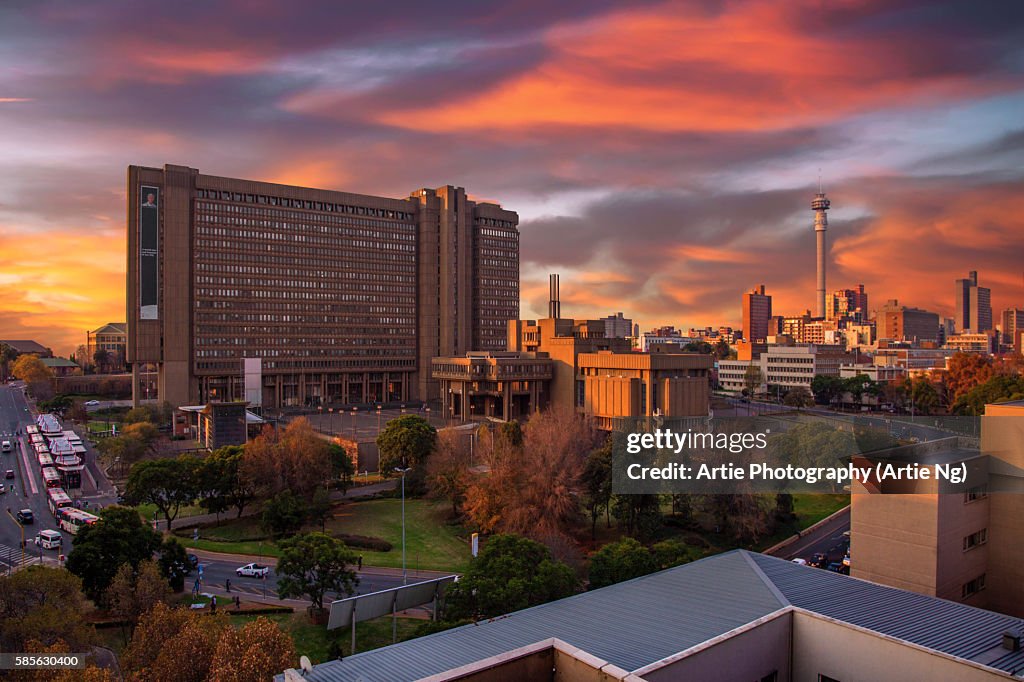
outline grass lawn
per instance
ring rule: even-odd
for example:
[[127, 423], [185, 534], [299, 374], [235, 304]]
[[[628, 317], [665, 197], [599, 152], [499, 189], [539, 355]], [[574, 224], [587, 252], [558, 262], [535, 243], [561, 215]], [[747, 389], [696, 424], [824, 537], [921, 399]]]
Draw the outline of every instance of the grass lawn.
[[[197, 505], [190, 505], [181, 507], [175, 521], [182, 518], [205, 514], [207, 513], [205, 509]], [[157, 513], [157, 509], [155, 505], [149, 503], [146, 503], [135, 506], [141, 516], [148, 521], [152, 521], [155, 513]], [[160, 518], [162, 524], [165, 520], [161, 513]]]
[[[411, 572], [417, 569], [463, 571], [468, 563], [469, 545], [460, 525], [447, 523], [448, 503], [430, 500], [406, 499], [406, 528], [407, 566]], [[355, 548], [367, 566], [402, 567], [402, 520], [400, 499], [381, 498], [343, 503], [335, 506], [327, 523], [327, 532], [334, 534], [359, 535], [384, 539], [392, 544], [392, 550], [385, 552]], [[194, 541], [188, 533], [178, 537], [186, 546], [211, 551], [279, 557], [278, 547], [268, 540], [260, 540], [263, 534], [256, 516], [239, 519], [228, 519], [219, 526], [202, 529], [200, 540]], [[313, 531], [319, 527], [307, 527]]]

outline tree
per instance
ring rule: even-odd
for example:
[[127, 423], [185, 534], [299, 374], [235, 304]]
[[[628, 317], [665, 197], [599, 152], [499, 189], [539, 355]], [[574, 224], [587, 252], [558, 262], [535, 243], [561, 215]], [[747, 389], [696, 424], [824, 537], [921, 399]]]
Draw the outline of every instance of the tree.
[[302, 526], [306, 518], [306, 506], [300, 497], [288, 490], [279, 493], [264, 503], [261, 519], [261, 526], [272, 538], [276, 539], [290, 535], [298, 531]]
[[691, 551], [687, 546], [675, 539], [670, 538], [654, 544], [650, 547], [652, 556], [658, 569], [665, 569], [691, 561]]
[[428, 460], [426, 466], [426, 481], [430, 494], [436, 497], [448, 499], [451, 504], [451, 513], [453, 517], [458, 515], [460, 507], [465, 499], [467, 490], [471, 481], [469, 448], [466, 448], [466, 435], [449, 428], [439, 433], [436, 440], [435, 450]]
[[723, 338], [718, 340], [714, 347], [714, 354], [717, 359], [729, 359], [733, 352], [733, 351], [729, 343]]
[[305, 418], [293, 420], [282, 432], [267, 426], [260, 435], [245, 446], [240, 466], [240, 474], [246, 488], [252, 489], [259, 498], [266, 499], [288, 489], [303, 498], [309, 498], [317, 487], [322, 487], [330, 480], [332, 473], [331, 449], [329, 444], [318, 435]]
[[99, 604], [120, 566], [126, 562], [136, 569], [142, 561], [151, 558], [160, 545], [160, 535], [144, 524], [135, 509], [114, 505], [101, 509], [98, 522], [82, 528], [75, 537], [72, 549], [67, 558], [66, 567], [72, 573], [80, 577], [85, 594]]
[[607, 544], [592, 555], [588, 572], [590, 589], [596, 589], [651, 573], [659, 569], [650, 551], [633, 538], [625, 538], [617, 542]]
[[121, 658], [121, 664], [129, 681], [136, 682], [201, 682], [208, 680], [215, 652], [223, 633], [231, 627], [225, 613], [200, 615], [185, 608], [173, 608], [159, 602], [155, 607], [140, 619], [130, 643]]
[[380, 454], [380, 471], [383, 476], [390, 476], [396, 468], [415, 468], [425, 463], [427, 458], [434, 449], [437, 433], [427, 420], [417, 415], [407, 414], [391, 420], [379, 434], [376, 441]]
[[131, 409], [126, 413], [123, 419], [123, 424], [133, 424], [137, 423], [148, 422], [155, 425], [158, 420], [158, 417], [151, 406], [147, 405], [142, 405]]
[[947, 360], [947, 370], [944, 378], [948, 403], [953, 404], [963, 395], [975, 387], [985, 383], [998, 371], [993, 361], [988, 357], [982, 354], [957, 352]]
[[282, 598], [308, 597], [317, 611], [322, 611], [325, 594], [329, 592], [347, 596], [352, 595], [360, 580], [352, 568], [358, 560], [358, 556], [341, 541], [322, 533], [313, 532], [296, 536], [280, 543], [280, 557], [277, 564], [278, 592]]
[[575, 592], [577, 583], [571, 567], [552, 559], [550, 552], [543, 544], [515, 535], [496, 535], [487, 541], [477, 557], [471, 560], [469, 568], [459, 581], [448, 589], [445, 607], [445, 620], [473, 619], [494, 617], [569, 596]]
[[24, 381], [28, 384], [35, 384], [50, 381], [53, 377], [53, 373], [36, 355], [26, 354], [21, 354], [13, 363], [11, 367], [11, 374], [16, 378]]
[[171, 595], [171, 590], [157, 563], [152, 560], [146, 560], [139, 563], [138, 567], [134, 568], [128, 563], [122, 564], [118, 569], [107, 590], [105, 601], [111, 613], [117, 618], [127, 624], [127, 630], [122, 629], [126, 645], [128, 641], [126, 633], [134, 630], [141, 617], [152, 609], [158, 603], [167, 603]]
[[111, 466], [116, 460], [122, 466], [130, 466], [139, 461], [145, 453], [148, 446], [138, 435], [121, 435], [116, 437], [102, 439], [97, 444], [97, 448], [107, 463]]
[[321, 532], [326, 533], [326, 520], [330, 517], [332, 506], [330, 495], [326, 488], [317, 488], [307, 509], [307, 517], [310, 522], [321, 525]]
[[975, 386], [958, 398], [950, 410], [955, 414], [962, 415], [980, 416], [984, 414], [985, 405], [1007, 401], [1024, 399], [1024, 377], [1003, 374], [994, 376], [982, 384]]
[[804, 387], [792, 387], [784, 394], [783, 403], [788, 406], [800, 408], [813, 406], [814, 402], [814, 398], [810, 392]]
[[18, 356], [18, 352], [8, 344], [0, 342], [0, 379], [5, 379], [8, 375], [11, 366]]
[[612, 443], [610, 438], [605, 441], [603, 446], [591, 452], [588, 458], [581, 477], [584, 495], [584, 505], [591, 519], [591, 538], [596, 539], [596, 528], [597, 520], [602, 513], [609, 514], [612, 495], [612, 462], [613, 458]]
[[927, 378], [922, 376], [909, 380], [908, 392], [911, 399], [911, 408], [916, 414], [929, 415], [940, 405], [940, 397], [938, 392], [935, 387]]
[[682, 349], [684, 352], [706, 354], [712, 354], [715, 352], [715, 348], [709, 343], [705, 341], [691, 341], [684, 345]]
[[93, 359], [100, 373], [104, 373], [107, 371], [110, 360], [110, 352], [103, 348], [97, 348], [93, 354]]
[[654, 494], [628, 494], [612, 496], [612, 514], [619, 522], [624, 524], [627, 534], [632, 536], [646, 539], [652, 537], [661, 525], [662, 519], [659, 496]]
[[759, 366], [751, 364], [746, 369], [743, 376], [743, 384], [747, 395], [754, 397], [759, 390], [764, 382], [764, 376]]
[[167, 537], [160, 546], [158, 563], [162, 574], [173, 591], [178, 592], [184, 590], [184, 580], [191, 570], [186, 550], [182, 544], [172, 537]]
[[293, 641], [277, 624], [264, 617], [259, 617], [239, 628], [227, 628], [220, 637], [212, 658], [208, 680], [212, 682], [249, 682], [255, 680], [269, 680], [284, 670], [295, 666], [295, 650]]
[[219, 514], [231, 508], [235, 509], [239, 519], [245, 508], [255, 498], [255, 492], [241, 472], [243, 453], [243, 448], [239, 446], [225, 446], [211, 453], [203, 462], [199, 476], [199, 504], [212, 513]]
[[356, 471], [357, 452], [355, 447], [347, 448], [338, 444], [333, 443], [328, 446], [329, 457], [331, 465], [331, 472], [336, 488], [344, 494], [349, 489]]
[[836, 399], [840, 397], [843, 390], [843, 385], [842, 378], [824, 375], [816, 375], [812, 380], [810, 388], [816, 402], [823, 405], [831, 405]]
[[62, 640], [70, 647], [64, 651], [82, 651], [92, 642], [92, 628], [85, 622], [86, 602], [81, 590], [81, 579], [64, 570], [35, 565], [0, 578], [0, 650], [10, 652], [25, 651], [28, 641], [36, 641], [47, 645]]
[[136, 505], [143, 503], [150, 503], [156, 506], [168, 523], [168, 529], [178, 514], [182, 506], [191, 504], [197, 496], [202, 463], [197, 457], [183, 455], [176, 458], [169, 458], [138, 462], [132, 466], [124, 492], [124, 499], [127, 504]]

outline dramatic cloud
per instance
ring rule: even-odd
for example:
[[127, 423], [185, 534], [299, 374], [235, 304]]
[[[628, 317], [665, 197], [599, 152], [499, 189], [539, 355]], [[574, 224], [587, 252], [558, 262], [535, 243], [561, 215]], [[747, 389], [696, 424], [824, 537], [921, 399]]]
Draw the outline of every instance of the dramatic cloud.
[[66, 353], [83, 341], [84, 330], [124, 317], [124, 184], [127, 165], [187, 164], [209, 173], [396, 196], [424, 186], [455, 184], [521, 213], [524, 315], [544, 314], [547, 272], [562, 272], [564, 312], [581, 317], [621, 311], [647, 325], [738, 323], [740, 293], [764, 282], [783, 312], [812, 306], [813, 250], [809, 204], [819, 167], [832, 200], [830, 288], [865, 283], [875, 304], [891, 298], [950, 314], [953, 280], [974, 269], [992, 289], [995, 308], [1022, 304], [1024, 141], [1019, 115], [1024, 97], [1024, 4], [990, 0], [688, 1], [625, 3], [590, 1], [545, 2], [341, 3], [330, 1], [98, 2], [14, 2], [0, 7], [0, 337], [31, 337]]

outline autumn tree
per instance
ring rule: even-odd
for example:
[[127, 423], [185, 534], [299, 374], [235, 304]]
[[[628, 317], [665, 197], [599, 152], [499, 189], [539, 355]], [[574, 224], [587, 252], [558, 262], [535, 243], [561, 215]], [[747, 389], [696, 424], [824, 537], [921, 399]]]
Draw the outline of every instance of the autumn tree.
[[146, 560], [139, 563], [138, 568], [133, 568], [130, 563], [121, 564], [107, 590], [105, 601], [111, 613], [127, 625], [121, 629], [127, 645], [128, 633], [133, 630], [143, 615], [155, 607], [157, 603], [165, 603], [171, 598], [171, 590], [157, 563], [152, 560]]
[[[68, 669], [49, 669], [25, 670], [10, 676], [11, 680], [29, 682], [118, 682], [119, 678], [114, 669], [99, 666], [92, 662], [88, 662], [84, 668]], [[59, 639], [50, 644], [45, 644], [37, 640], [27, 642], [23, 651], [35, 654], [65, 655], [76, 648], [63, 639]]]
[[35, 384], [47, 382], [53, 378], [53, 373], [42, 361], [38, 356], [29, 354], [22, 354], [15, 359], [11, 367], [11, 374], [16, 378], [24, 381], [28, 384]]
[[429, 491], [432, 496], [449, 500], [451, 504], [451, 513], [453, 517], [458, 515], [460, 507], [465, 499], [472, 475], [470, 471], [471, 461], [467, 438], [473, 436], [451, 429], [447, 429], [438, 433], [433, 454], [428, 458], [426, 466], [426, 483]]
[[92, 629], [85, 623], [86, 601], [81, 590], [81, 579], [62, 569], [34, 565], [0, 578], [0, 651], [24, 651], [30, 639], [46, 645], [62, 640], [74, 651], [83, 650], [92, 641]]
[[944, 380], [948, 404], [952, 405], [963, 395], [976, 386], [983, 384], [991, 378], [997, 371], [992, 359], [985, 355], [974, 353], [967, 353], [957, 352], [947, 360], [947, 369]]
[[471, 560], [469, 568], [459, 581], [449, 587], [445, 602], [445, 620], [490, 618], [569, 596], [575, 592], [577, 585], [575, 575], [570, 567], [553, 559], [547, 547], [530, 539], [514, 535], [496, 535], [485, 543], [478, 556]]
[[783, 404], [792, 407], [802, 408], [807, 407], [812, 407], [814, 404], [814, 396], [804, 387], [792, 387], [783, 395]]
[[743, 377], [744, 394], [753, 397], [759, 390], [764, 381], [764, 376], [759, 366], [751, 364], [745, 369]]
[[258, 496], [266, 499], [288, 489], [300, 497], [308, 498], [318, 486], [323, 486], [332, 476], [331, 452], [329, 443], [320, 437], [305, 418], [293, 420], [282, 432], [269, 426], [256, 438], [245, 446], [240, 466], [240, 472], [246, 486], [255, 491]]
[[296, 666], [296, 655], [293, 641], [278, 625], [263, 616], [238, 628], [228, 628], [222, 633], [213, 655], [207, 682], [250, 682], [260, 680], [270, 680], [284, 670]]
[[98, 522], [82, 528], [74, 538], [73, 546], [66, 563], [67, 569], [82, 579], [82, 586], [86, 595], [100, 603], [120, 566], [127, 563], [136, 569], [141, 562], [151, 558], [161, 545], [161, 536], [144, 524], [135, 509], [114, 505], [101, 509]]
[[276, 569], [279, 595], [283, 598], [308, 597], [316, 611], [322, 611], [325, 596], [328, 592], [347, 596], [352, 595], [360, 579], [352, 568], [357, 562], [358, 556], [341, 541], [323, 533], [312, 532], [300, 535], [281, 542], [279, 546], [281, 552]]
[[122, 667], [129, 682], [203, 682], [209, 678], [214, 655], [223, 634], [231, 627], [226, 613], [200, 615], [186, 608], [172, 608], [163, 603], [159, 603], [141, 618], [130, 643], [121, 658]]

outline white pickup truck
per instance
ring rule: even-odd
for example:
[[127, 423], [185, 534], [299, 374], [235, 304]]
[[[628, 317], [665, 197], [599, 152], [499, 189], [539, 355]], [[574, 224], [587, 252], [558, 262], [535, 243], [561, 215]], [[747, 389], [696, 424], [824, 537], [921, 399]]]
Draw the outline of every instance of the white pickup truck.
[[269, 568], [270, 567], [254, 563], [250, 563], [236, 569], [236, 575], [240, 577], [253, 577], [262, 578], [266, 577], [269, 572]]

